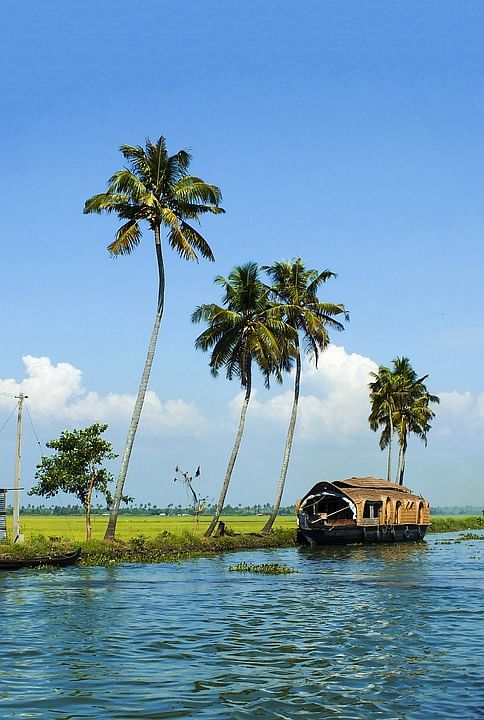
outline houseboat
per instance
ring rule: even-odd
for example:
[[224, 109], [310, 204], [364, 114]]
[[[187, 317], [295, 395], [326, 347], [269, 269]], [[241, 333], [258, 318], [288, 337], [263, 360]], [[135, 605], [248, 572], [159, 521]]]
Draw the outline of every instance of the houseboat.
[[317, 482], [296, 505], [298, 531], [297, 538], [299, 543], [313, 545], [348, 543], [414, 541], [423, 539], [430, 522], [430, 509], [429, 502], [406, 487], [373, 477], [354, 477], [344, 480]]

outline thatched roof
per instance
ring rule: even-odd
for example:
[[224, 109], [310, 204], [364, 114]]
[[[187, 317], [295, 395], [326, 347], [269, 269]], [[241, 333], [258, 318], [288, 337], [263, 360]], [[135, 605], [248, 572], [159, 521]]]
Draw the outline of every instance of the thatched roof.
[[379, 490], [389, 490], [409, 493], [412, 492], [408, 487], [401, 485], [401, 486], [383, 479], [370, 476], [368, 477], [359, 477], [361, 478], [353, 477], [348, 479], [342, 480], [331, 481], [332, 484], [343, 489], [344, 488], [361, 488]]
[[367, 477], [359, 478], [354, 477], [343, 480], [327, 481], [320, 481], [313, 486], [301, 499], [298, 504], [302, 502], [307, 498], [319, 493], [326, 487], [331, 486], [340, 491], [355, 502], [360, 502], [364, 500], [382, 500], [386, 497], [406, 495], [416, 499], [420, 497], [407, 487], [398, 485], [383, 479], [374, 477]]

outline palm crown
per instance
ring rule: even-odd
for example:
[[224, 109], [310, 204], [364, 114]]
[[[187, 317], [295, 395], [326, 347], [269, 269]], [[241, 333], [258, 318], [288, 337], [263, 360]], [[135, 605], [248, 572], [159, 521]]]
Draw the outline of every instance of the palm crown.
[[266, 386], [269, 386], [271, 374], [275, 376], [278, 381], [282, 382], [281, 371], [289, 369], [289, 360], [281, 350], [285, 341], [287, 342], [292, 332], [288, 325], [271, 313], [272, 306], [268, 301], [268, 287], [258, 278], [259, 269], [256, 263], [251, 262], [234, 268], [227, 278], [219, 276], [215, 279], [216, 283], [224, 288], [223, 307], [216, 304], [205, 304], [197, 308], [191, 317], [194, 322], [206, 321], [209, 327], [195, 340], [195, 347], [204, 351], [212, 348], [210, 363], [211, 373], [216, 377], [222, 367], [226, 367], [226, 377], [231, 380], [234, 376], [240, 379], [242, 387], [247, 387], [250, 380], [252, 360], [256, 362], [262, 372]]
[[129, 254], [139, 244], [141, 237], [140, 221], [146, 221], [156, 236], [162, 226], [168, 229], [168, 242], [184, 259], [197, 260], [197, 252], [206, 259], [215, 260], [208, 244], [198, 231], [188, 221], [198, 221], [200, 215], [206, 213], [222, 213], [220, 188], [187, 173], [192, 156], [184, 149], [169, 157], [167, 152], [165, 139], [162, 135], [156, 143], [146, 140], [145, 147], [122, 145], [120, 151], [128, 162], [128, 166], [116, 172], [109, 180], [107, 191], [93, 196], [85, 202], [84, 213], [116, 213], [123, 223], [116, 233], [115, 238], [107, 248], [112, 255]]
[[280, 261], [264, 269], [273, 281], [270, 291], [276, 305], [288, 324], [303, 336], [304, 351], [312, 355], [317, 366], [320, 351], [324, 350], [329, 343], [328, 328], [341, 331], [345, 326], [334, 317], [341, 314], [348, 320], [348, 315], [343, 304], [321, 302], [318, 298], [318, 292], [322, 284], [336, 275], [328, 270], [320, 272], [314, 269], [307, 269], [299, 257], [293, 261]]

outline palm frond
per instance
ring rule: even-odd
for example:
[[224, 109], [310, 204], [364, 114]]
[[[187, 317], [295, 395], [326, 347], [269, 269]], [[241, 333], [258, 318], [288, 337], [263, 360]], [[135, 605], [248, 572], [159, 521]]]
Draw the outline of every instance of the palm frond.
[[191, 245], [199, 251], [203, 258], [213, 261], [215, 260], [214, 256], [210, 247], [201, 234], [195, 229], [182, 220], [181, 225], [181, 231]]
[[149, 185], [152, 179], [151, 169], [144, 148], [140, 146], [121, 145], [119, 149], [123, 155], [128, 161], [131, 169], [133, 173], [139, 176], [145, 184]]
[[178, 252], [178, 253], [183, 259], [197, 261], [199, 260], [191, 245], [189, 240], [185, 234], [181, 230], [177, 223], [176, 225], [170, 225], [168, 236], [168, 241], [171, 247]]
[[138, 203], [149, 193], [144, 182], [134, 173], [127, 169], [122, 169], [110, 177], [109, 182], [108, 194], [114, 194], [119, 193], [124, 195], [133, 199]]
[[138, 224], [136, 221], [130, 220], [119, 228], [116, 234], [115, 239], [108, 247], [110, 254], [114, 256], [130, 254], [133, 250], [139, 244], [142, 234]]
[[203, 212], [211, 211], [212, 212], [223, 212], [223, 209], [218, 207], [222, 200], [222, 194], [220, 188], [214, 185], [207, 183], [200, 178], [193, 176], [185, 176], [178, 181], [173, 187], [173, 191], [178, 200], [184, 203], [197, 204], [204, 208]]
[[125, 194], [104, 192], [93, 196], [85, 201], [83, 212], [85, 214], [106, 212], [107, 213], [116, 212], [127, 204], [129, 203], [129, 197]]

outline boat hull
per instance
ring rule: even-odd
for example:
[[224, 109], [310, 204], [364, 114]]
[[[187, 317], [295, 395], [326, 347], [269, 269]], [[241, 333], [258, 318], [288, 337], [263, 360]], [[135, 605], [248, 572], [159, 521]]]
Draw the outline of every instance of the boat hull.
[[415, 542], [423, 539], [427, 529], [427, 525], [407, 525], [379, 526], [344, 526], [340, 525], [323, 527], [317, 529], [299, 528], [297, 532], [297, 543], [308, 545], [324, 545], [358, 543], [378, 543]]
[[81, 552], [81, 547], [71, 552], [63, 554], [28, 558], [0, 558], [0, 571], [5, 570], [17, 570], [25, 568], [33, 568], [45, 566], [65, 567], [74, 564], [80, 558]]

